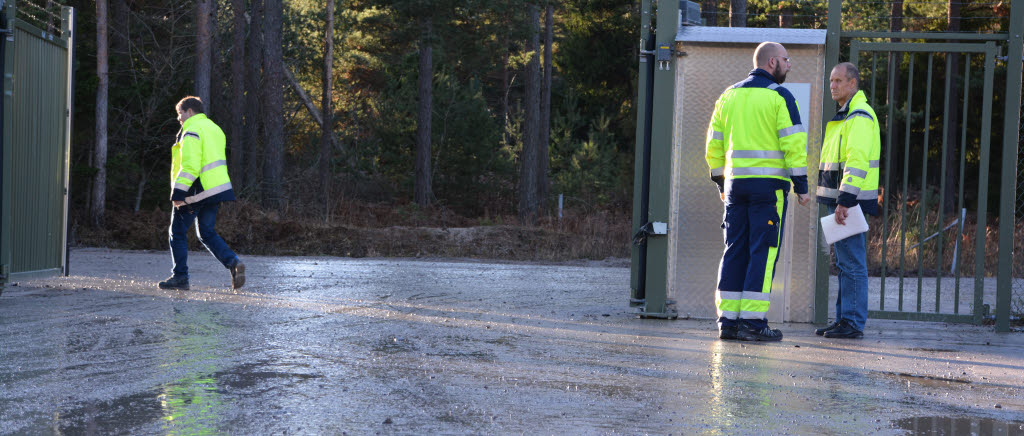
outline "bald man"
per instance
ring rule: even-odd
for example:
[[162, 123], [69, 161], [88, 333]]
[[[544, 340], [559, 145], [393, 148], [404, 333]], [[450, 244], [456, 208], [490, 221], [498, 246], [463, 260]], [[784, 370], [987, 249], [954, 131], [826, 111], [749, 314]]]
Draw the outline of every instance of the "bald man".
[[779, 43], [765, 42], [756, 47], [753, 58], [754, 68], [745, 79], [726, 90], [717, 101], [707, 134], [706, 156], [711, 178], [717, 185], [726, 208], [723, 226], [726, 246], [720, 265], [716, 295], [720, 339], [737, 339], [745, 341], [780, 341], [783, 332], [769, 327], [766, 318], [770, 303], [771, 285], [780, 247], [789, 191], [792, 186], [800, 204], [806, 206], [810, 200], [807, 181], [806, 127], [802, 125], [795, 97], [782, 86], [791, 65], [787, 50]]

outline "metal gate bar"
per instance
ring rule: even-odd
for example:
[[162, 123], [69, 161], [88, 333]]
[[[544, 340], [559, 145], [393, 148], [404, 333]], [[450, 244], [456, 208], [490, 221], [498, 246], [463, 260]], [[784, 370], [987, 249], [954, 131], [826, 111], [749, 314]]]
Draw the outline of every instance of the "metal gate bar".
[[[954, 313], [959, 313], [959, 303], [961, 270], [959, 267], [960, 253], [962, 249], [962, 245], [958, 243], [955, 248], [953, 269], [955, 272], [954, 287], [955, 291], [954, 306]], [[961, 138], [959, 175], [958, 180], [963, 181], [965, 176], [966, 159], [967, 120], [965, 116], [962, 125], [962, 134]], [[969, 94], [970, 89], [969, 84], [969, 79], [971, 71], [971, 67], [970, 56], [965, 56], [965, 61], [964, 100], [962, 113], [966, 115], [968, 110]], [[959, 183], [958, 204], [957, 210], [964, 211], [964, 195], [965, 183]], [[961, 220], [959, 227], [958, 238], [963, 234], [964, 223], [963, 220], [965, 215], [961, 214]]]
[[[930, 145], [929, 138], [931, 127], [931, 108], [934, 53], [928, 53], [928, 63], [926, 93], [925, 115], [924, 122], [925, 126], [924, 130], [923, 151], [921, 183], [920, 231], [919, 238], [923, 238], [927, 233], [926, 229], [927, 207], [927, 182], [929, 151]], [[923, 254], [925, 241], [923, 239], [918, 245], [918, 282], [916, 311], [921, 313], [922, 307], [923, 279], [924, 256]], [[938, 295], [935, 302], [937, 307], [939, 304]], [[941, 272], [937, 275], [941, 278]], [[939, 250], [943, 248], [940, 245]], [[938, 307], [935, 312], [938, 313]]]
[[1022, 79], [1024, 67], [1024, 1], [1014, 0], [1011, 7], [1007, 42], [1007, 64], [1004, 119], [1001, 178], [1002, 182], [1000, 192], [1001, 204], [999, 208], [999, 257], [997, 269], [996, 312], [996, 331], [1005, 332], [1009, 331], [1012, 297], [1011, 290], [1015, 218], [1013, 203], [1014, 187], [1009, 181], [1015, 179], [1017, 159], [1013, 158], [1019, 153], [1018, 144], [1021, 124], [1014, 126], [1010, 119], [1020, 122], [1021, 110]]
[[[909, 171], [910, 139], [912, 115], [913, 95], [913, 82], [916, 53], [910, 53], [909, 64], [909, 72], [907, 82], [907, 87], [908, 97], [905, 118], [906, 121], [903, 160], [903, 182], [902, 191], [905, 195], [909, 190]], [[900, 207], [900, 244], [899, 293], [898, 308], [899, 312], [903, 312], [904, 296], [904, 281], [906, 250], [906, 233], [904, 229], [906, 221], [906, 207]], [[883, 276], [882, 283], [883, 287], [886, 281]], [[888, 185], [885, 191], [889, 191]], [[887, 222], [883, 224], [887, 226]]]
[[[939, 249], [937, 253], [935, 295], [935, 313], [940, 312], [940, 296], [943, 266], [944, 240], [945, 228], [942, 228], [945, 216], [946, 176], [948, 168], [947, 162], [949, 122], [950, 94], [944, 91], [942, 141], [940, 158], [941, 164], [940, 176], [939, 215], [939, 226], [937, 246]], [[952, 75], [947, 72], [953, 69], [951, 67], [953, 58], [951, 53], [947, 53], [945, 57], [945, 62], [947, 74], [943, 90], [951, 90], [952, 82]]]

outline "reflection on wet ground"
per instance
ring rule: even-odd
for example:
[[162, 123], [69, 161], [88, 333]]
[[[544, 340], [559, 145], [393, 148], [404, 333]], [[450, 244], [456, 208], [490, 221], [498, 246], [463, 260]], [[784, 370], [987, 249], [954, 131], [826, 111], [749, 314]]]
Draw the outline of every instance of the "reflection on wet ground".
[[192, 292], [155, 290], [154, 283], [165, 276], [166, 254], [76, 249], [71, 264], [91, 274], [22, 283], [0, 296], [0, 434], [133, 434], [550, 433], [765, 434], [899, 434], [911, 430], [900, 421], [917, 416], [964, 416], [984, 425], [1017, 422], [1024, 411], [1024, 337], [994, 334], [987, 328], [944, 326], [940, 331], [909, 323], [871, 321], [865, 340], [844, 342], [815, 337], [809, 324], [785, 324], [786, 340], [773, 345], [718, 341], [712, 321], [638, 319], [628, 305], [628, 268], [595, 265], [488, 264], [483, 262], [305, 258], [247, 258], [249, 282], [244, 290], [229, 290], [224, 272], [207, 256], [194, 256]]
[[916, 417], [900, 419], [895, 422], [895, 428], [906, 430], [912, 435], [947, 435], [951, 436], [960, 435], [977, 435], [1024, 436], [1024, 422], [1008, 422], [985, 418], [936, 416], [934, 417]]

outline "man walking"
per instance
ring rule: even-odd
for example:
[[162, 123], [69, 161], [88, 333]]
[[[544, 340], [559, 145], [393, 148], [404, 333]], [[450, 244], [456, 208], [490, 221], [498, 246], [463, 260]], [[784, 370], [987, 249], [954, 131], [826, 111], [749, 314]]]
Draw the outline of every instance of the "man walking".
[[[835, 65], [830, 76], [830, 89], [832, 98], [841, 108], [826, 127], [819, 166], [819, 186], [816, 193], [818, 203], [826, 205], [830, 213], [834, 212], [836, 224], [845, 225], [849, 208], [859, 205], [865, 214], [877, 215], [880, 148], [880, 129], [875, 112], [868, 104], [864, 92], [859, 90], [859, 71], [853, 63], [846, 62]], [[815, 330], [816, 334], [831, 338], [862, 338], [866, 320], [868, 295], [866, 251], [866, 232], [835, 242], [835, 263], [839, 270], [839, 288], [836, 303], [836, 319], [831, 325]]]
[[245, 266], [217, 233], [214, 227], [220, 202], [236, 200], [228, 175], [225, 151], [226, 142], [224, 132], [203, 113], [203, 104], [198, 97], [188, 96], [177, 103], [176, 108], [181, 129], [172, 148], [171, 182], [172, 188], [171, 200], [173, 204], [169, 240], [173, 261], [173, 275], [158, 285], [161, 289], [189, 290], [187, 230], [195, 219], [200, 242], [231, 272], [233, 289], [241, 288], [245, 281]]
[[725, 208], [723, 225], [726, 247], [721, 261], [716, 292], [716, 302], [721, 339], [737, 339], [747, 341], [780, 341], [783, 335], [779, 330], [770, 328], [766, 319], [773, 275], [781, 240], [788, 195], [791, 183], [801, 205], [809, 204], [806, 153], [806, 127], [802, 125], [795, 97], [781, 86], [791, 66], [787, 50], [779, 43], [764, 42], [756, 48], [753, 58], [754, 69], [747, 78], [726, 90], [717, 101], [707, 134], [706, 157], [712, 179], [718, 186]]

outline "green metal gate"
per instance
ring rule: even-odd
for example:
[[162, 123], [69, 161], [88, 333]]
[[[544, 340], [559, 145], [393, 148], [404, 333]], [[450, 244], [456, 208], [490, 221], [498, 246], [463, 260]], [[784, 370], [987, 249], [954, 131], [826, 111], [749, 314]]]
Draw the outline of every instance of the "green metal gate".
[[10, 0], [2, 7], [4, 30], [3, 50], [4, 92], [3, 109], [2, 199], [0, 206], [0, 287], [7, 281], [66, 272], [66, 263], [71, 105], [71, 72], [73, 25], [73, 8], [60, 6], [45, 8], [26, 2], [19, 4]]
[[[1002, 34], [883, 32], [845, 32], [839, 29], [841, 0], [830, 0], [826, 65], [838, 64], [842, 43], [849, 42], [849, 60], [861, 69], [862, 88], [881, 119], [883, 151], [880, 186], [881, 220], [869, 233], [869, 252], [880, 247], [872, 286], [875, 290], [869, 303], [869, 318], [982, 323], [994, 302], [997, 331], [1009, 330], [1014, 194], [1017, 150], [1020, 113], [1022, 33], [1024, 29], [1024, 0], [1013, 1], [1009, 32]], [[830, 305], [829, 276], [830, 260], [825, 252], [819, 253], [815, 305], [815, 322], [826, 322]], [[994, 247], [986, 247], [986, 237], [995, 226], [989, 206], [990, 190], [999, 189], [998, 224], [999, 236], [997, 269], [985, 264]], [[992, 144], [993, 99], [998, 92], [1005, 104], [1002, 143]], [[1003, 182], [1000, 186], [989, 186], [991, 148], [1001, 146], [1003, 160], [997, 163]], [[996, 61], [1006, 61], [1006, 89], [994, 89]], [[836, 105], [826, 96], [824, 120], [831, 119]], [[884, 38], [896, 38], [943, 42], [873, 42]], [[963, 102], [950, 101], [949, 89], [962, 93]], [[925, 83], [924, 92], [915, 92], [915, 84]], [[947, 72], [961, 70], [960, 78]], [[1005, 48], [1008, 57], [999, 57]], [[952, 44], [948, 40], [968, 41]]]

